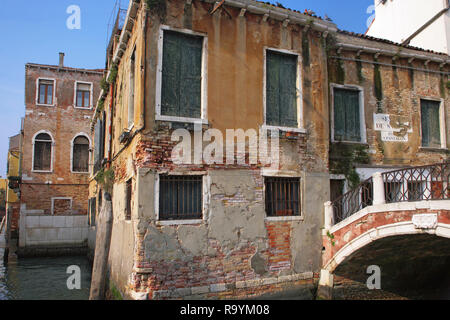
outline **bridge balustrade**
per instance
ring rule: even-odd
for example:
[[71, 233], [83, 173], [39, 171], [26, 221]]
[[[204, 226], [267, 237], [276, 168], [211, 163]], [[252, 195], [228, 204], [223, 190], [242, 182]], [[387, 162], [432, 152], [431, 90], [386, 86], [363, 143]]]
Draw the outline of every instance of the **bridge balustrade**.
[[369, 206], [390, 203], [441, 200], [450, 200], [450, 162], [443, 162], [445, 163], [418, 167], [413, 167], [382, 173], [376, 173], [370, 178], [332, 202], [325, 203], [325, 229], [329, 230], [331, 226], [337, 224], [363, 209]]

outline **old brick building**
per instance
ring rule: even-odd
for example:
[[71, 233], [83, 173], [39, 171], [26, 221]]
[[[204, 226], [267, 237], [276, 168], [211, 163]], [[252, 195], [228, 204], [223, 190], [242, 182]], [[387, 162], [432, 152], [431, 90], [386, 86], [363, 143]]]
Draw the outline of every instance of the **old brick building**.
[[[90, 186], [91, 220], [95, 218], [104, 189], [112, 193], [114, 219], [109, 260], [110, 280], [124, 296], [138, 299], [260, 297], [289, 291], [306, 298], [311, 297], [322, 262], [322, 231], [324, 224], [324, 203], [360, 181], [373, 167], [398, 166], [441, 161], [448, 157], [449, 125], [447, 80], [449, 57], [341, 31], [331, 21], [251, 0], [224, 1], [220, 6], [209, 0], [132, 1], [124, 25], [114, 33], [107, 54], [108, 84], [101, 93], [92, 127], [95, 136], [93, 181]], [[258, 145], [260, 154], [253, 153], [252, 132], [267, 142]], [[227, 138], [226, 142], [215, 146], [211, 162], [207, 157], [211, 142]], [[425, 100], [423, 111], [432, 105], [428, 115], [420, 122], [420, 96]], [[247, 132], [248, 141], [229, 136], [229, 130]], [[278, 144], [277, 155], [264, 153]], [[186, 147], [180, 154], [178, 149], [181, 139]], [[173, 155], [182, 155], [184, 161], [176, 162]]]
[[[36, 246], [63, 243], [71, 240], [70, 231], [62, 233], [50, 220], [41, 218], [47, 216], [73, 216], [82, 215], [87, 217], [88, 199], [88, 183], [89, 179], [91, 139], [89, 129], [93, 117], [94, 103], [99, 95], [99, 83], [104, 70], [77, 69], [64, 66], [64, 54], [60, 54], [60, 65], [45, 65], [30, 63], [26, 64], [25, 91], [25, 117], [23, 121], [23, 136], [21, 148], [21, 170], [20, 201], [21, 207], [20, 246]], [[78, 241], [88, 237], [84, 230], [82, 234], [77, 234]], [[63, 227], [72, 228], [70, 218]], [[81, 232], [82, 225], [76, 230], [72, 234]]]

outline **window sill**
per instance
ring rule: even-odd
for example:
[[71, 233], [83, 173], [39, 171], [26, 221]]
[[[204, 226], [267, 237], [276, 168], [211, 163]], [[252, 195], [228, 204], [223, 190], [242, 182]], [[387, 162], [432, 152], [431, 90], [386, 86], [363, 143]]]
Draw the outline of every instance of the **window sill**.
[[284, 127], [282, 126], [272, 126], [264, 124], [262, 127], [263, 130], [277, 130], [285, 132], [303, 133], [306, 134], [307, 132], [307, 130], [303, 128]]
[[420, 146], [419, 151], [426, 152], [443, 153], [450, 153], [450, 150], [446, 148], [441, 148], [425, 147], [421, 147]]
[[71, 171], [72, 174], [78, 174], [89, 175], [89, 172], [81, 172]]
[[359, 141], [361, 142], [353, 141], [339, 141], [334, 140], [330, 141], [334, 144], [338, 144], [351, 145], [362, 145], [369, 146], [367, 142], [365, 141]]
[[278, 222], [295, 221], [304, 221], [304, 220], [303, 216], [287, 216], [283, 217], [267, 217], [266, 216], [265, 221], [272, 222]]
[[49, 107], [54, 107], [57, 105], [53, 104], [42, 104], [36, 103], [36, 106]]
[[191, 118], [180, 117], [170, 116], [156, 115], [155, 120], [158, 121], [176, 122], [189, 123], [199, 124], [206, 125], [208, 124], [208, 120], [207, 119]]
[[203, 220], [201, 219], [195, 219], [193, 220], [175, 220], [161, 221], [157, 221], [157, 225], [163, 226], [180, 225], [198, 225], [203, 223]]
[[92, 106], [88, 107], [83, 107], [75, 106], [74, 104], [73, 108], [75, 109], [86, 110], [92, 110], [93, 108]]
[[35, 170], [30, 171], [33, 173], [46, 174], [51, 174], [54, 172], [52, 171], [47, 171]]

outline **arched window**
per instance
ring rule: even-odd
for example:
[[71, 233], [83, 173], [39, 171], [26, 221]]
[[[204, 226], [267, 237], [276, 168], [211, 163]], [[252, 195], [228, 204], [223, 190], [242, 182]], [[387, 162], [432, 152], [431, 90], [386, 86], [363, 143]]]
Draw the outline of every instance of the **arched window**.
[[52, 139], [50, 135], [46, 133], [40, 133], [35, 137], [34, 142], [34, 156], [33, 169], [36, 171], [51, 171], [52, 144]]
[[87, 173], [89, 170], [89, 151], [90, 143], [88, 138], [84, 136], [79, 136], [74, 139], [73, 145], [73, 149], [72, 172], [78, 172]]

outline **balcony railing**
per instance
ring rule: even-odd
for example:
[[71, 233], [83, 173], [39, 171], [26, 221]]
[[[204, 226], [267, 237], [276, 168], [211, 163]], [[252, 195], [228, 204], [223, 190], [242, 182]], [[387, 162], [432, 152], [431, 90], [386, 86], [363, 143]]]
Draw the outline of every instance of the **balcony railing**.
[[450, 200], [450, 162], [445, 162], [440, 164], [408, 168], [382, 173], [376, 173], [369, 179], [360, 184], [358, 187], [348, 192], [334, 201], [325, 204], [325, 214], [326, 218], [325, 225], [326, 229], [344, 220], [368, 206], [390, 203], [439, 200]]

